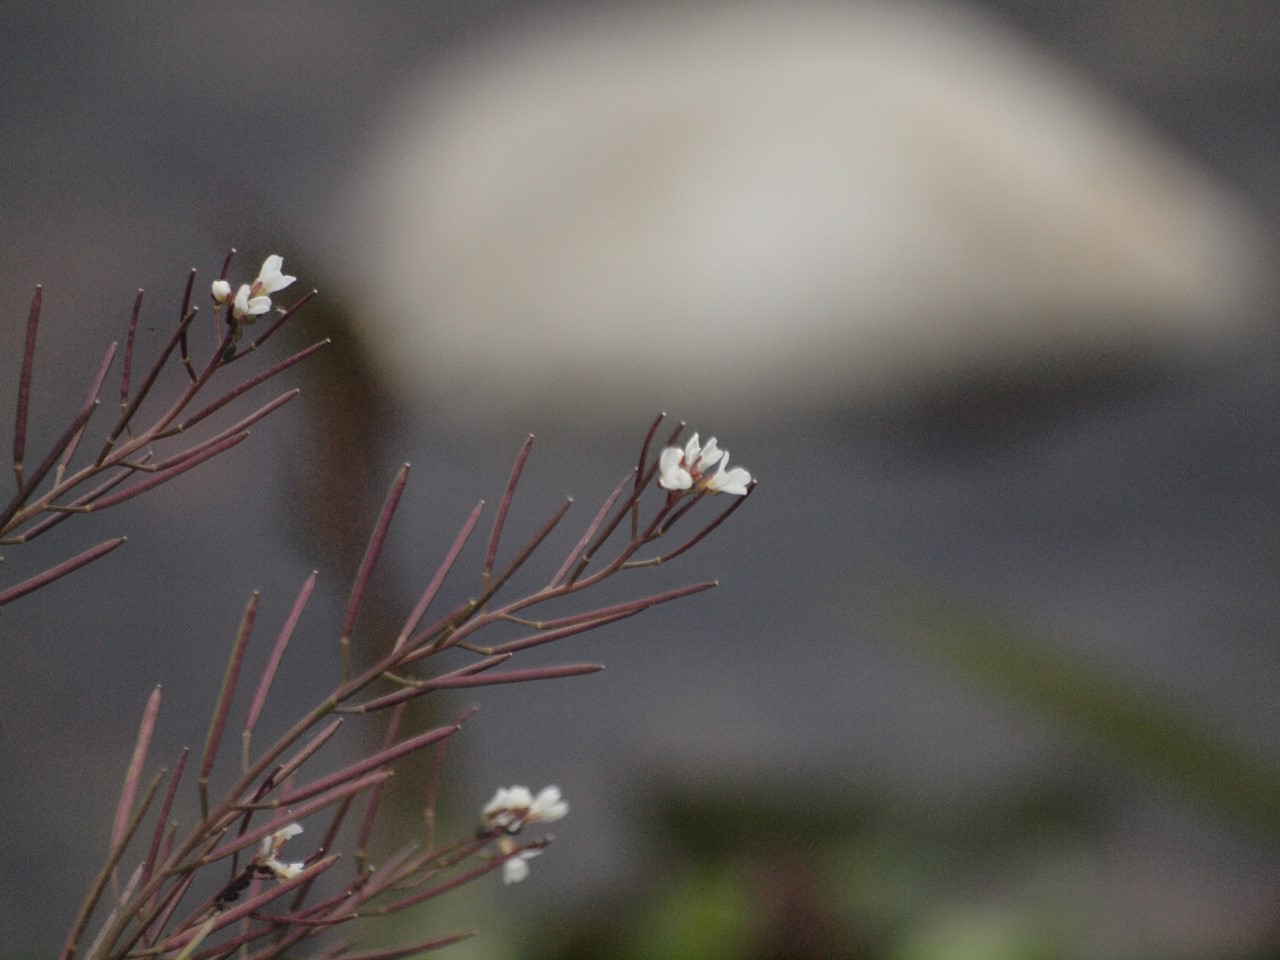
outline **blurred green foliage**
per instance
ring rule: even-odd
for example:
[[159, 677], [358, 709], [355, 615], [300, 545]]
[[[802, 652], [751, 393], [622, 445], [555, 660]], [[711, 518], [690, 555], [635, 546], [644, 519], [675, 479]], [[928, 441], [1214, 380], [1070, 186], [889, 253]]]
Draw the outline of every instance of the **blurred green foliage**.
[[[623, 891], [604, 892], [579, 915], [559, 915], [531, 935], [519, 955], [535, 960], [1063, 960], [1104, 955], [1149, 960], [1139, 946], [1115, 955], [1091, 919], [1112, 907], [1096, 880], [1110, 840], [1106, 801], [1072, 770], [1037, 782], [998, 784], [988, 796], [948, 797], [945, 788], [915, 804], [885, 797], [872, 783], [854, 794], [834, 790], [819, 779], [774, 783], [710, 782], [697, 787], [657, 776], [639, 806], [648, 813], [646, 859], [661, 864], [660, 872]], [[1087, 665], [1041, 637], [963, 604], [921, 593], [886, 598], [878, 595], [886, 635], [962, 670], [997, 696], [1026, 704], [1032, 718], [1053, 724], [1115, 757], [1119, 767], [1138, 769], [1265, 846], [1280, 840], [1280, 772], [1186, 712], [1108, 670]], [[1272, 942], [1230, 957], [1234, 960], [1280, 959], [1279, 923]]]

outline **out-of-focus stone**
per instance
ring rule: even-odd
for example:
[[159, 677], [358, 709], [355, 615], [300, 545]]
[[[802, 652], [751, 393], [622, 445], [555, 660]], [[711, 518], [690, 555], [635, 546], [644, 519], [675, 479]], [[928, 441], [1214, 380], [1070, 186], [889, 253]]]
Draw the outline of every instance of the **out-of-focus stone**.
[[353, 234], [366, 336], [394, 380], [444, 419], [597, 422], [665, 406], [702, 417], [756, 419], [918, 394], [972, 375], [1005, 370], [1030, 379], [1117, 356], [1159, 363], [1236, 350], [1270, 300], [1268, 243], [1258, 228], [1207, 175], [1063, 69], [983, 18], [942, 7], [865, 4], [844, 7], [785, 4], [655, 7], [547, 20], [438, 65], [388, 116], [386, 138], [353, 191]]

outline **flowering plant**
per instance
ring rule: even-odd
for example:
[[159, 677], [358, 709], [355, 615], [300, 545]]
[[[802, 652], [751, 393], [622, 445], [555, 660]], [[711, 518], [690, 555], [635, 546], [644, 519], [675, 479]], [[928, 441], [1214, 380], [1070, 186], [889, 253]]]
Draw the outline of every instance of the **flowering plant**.
[[[315, 572], [304, 581], [244, 703], [237, 695], [257, 618], [258, 596], [248, 599], [202, 747], [195, 759], [184, 749], [169, 769], [145, 775], [162, 697], [157, 686], [146, 705], [116, 811], [104, 866], [91, 884], [65, 941], [61, 960], [120, 960], [129, 956], [211, 960], [236, 954], [255, 960], [291, 955], [297, 945], [359, 918], [392, 915], [499, 869], [506, 884], [522, 880], [551, 837], [517, 840], [524, 827], [555, 822], [569, 810], [558, 788], [502, 787], [481, 810], [477, 831], [443, 843], [434, 834], [441, 751], [474, 711], [431, 729], [412, 731], [408, 705], [439, 691], [579, 676], [602, 669], [592, 662], [512, 669], [507, 664], [528, 649], [593, 630], [716, 585], [702, 581], [598, 607], [585, 596], [605, 580], [675, 559], [699, 543], [740, 507], [755, 483], [741, 467], [725, 473], [726, 453], [694, 436], [681, 447], [682, 423], [651, 456], [665, 416], [658, 416], [643, 439], [636, 464], [611, 490], [541, 588], [511, 596], [511, 578], [539, 553], [572, 505], [561, 503], [529, 540], [500, 562], [509, 509], [532, 448], [532, 436], [523, 443], [497, 506], [471, 598], [429, 620], [428, 613], [483, 516], [484, 501], [477, 502], [394, 637], [357, 630], [368, 587], [410, 472], [407, 464], [396, 474], [371, 535], [337, 630], [339, 666], [331, 691], [265, 748], [255, 745], [254, 732], [315, 585]], [[158, 461], [154, 451], [323, 346], [318, 343], [242, 381], [194, 413], [187, 411], [228, 366], [255, 352], [313, 293], [284, 310], [246, 347], [239, 344], [248, 325], [275, 309], [270, 297], [292, 283], [279, 256], [270, 256], [254, 281], [231, 293], [229, 258], [211, 289], [219, 331], [209, 356], [198, 366], [188, 351], [194, 271], [186, 286], [176, 330], [139, 387], [130, 378], [141, 294], [131, 314], [120, 380], [121, 413], [96, 457], [79, 467], [73, 464], [116, 354], [114, 344], [106, 353], [78, 415], [34, 471], [25, 472], [24, 454], [41, 293], [33, 301], [21, 366], [14, 448], [17, 491], [0, 519], [0, 543], [18, 547], [76, 514], [101, 510], [154, 488], [246, 439], [247, 428], [294, 397], [292, 389], [231, 425]], [[398, 762], [419, 753], [429, 758], [424, 797], [427, 830], [375, 864], [367, 857], [387, 779]], [[10, 603], [86, 565], [121, 544], [117, 537], [0, 593], [0, 604]], [[173, 362], [186, 371], [186, 387], [148, 426], [140, 415], [161, 370]], [[426, 952], [471, 935], [464, 931], [387, 951], [357, 954], [350, 942], [327, 947], [326, 958], [390, 958]], [[381, 721], [376, 747], [362, 746], [355, 761], [336, 759], [332, 743], [349, 725]], [[709, 494], [734, 494], [733, 501], [679, 542], [665, 539]], [[199, 819], [181, 829], [171, 819], [192, 758]], [[234, 725], [242, 737], [238, 769], [226, 772], [224, 740]], [[536, 617], [543, 604], [583, 597], [579, 612]], [[490, 627], [515, 624], [527, 632], [514, 639], [485, 644]], [[352, 667], [355, 643], [365, 666]], [[439, 666], [446, 653], [461, 666]], [[353, 832], [352, 855], [340, 852]], [[231, 785], [215, 791], [215, 775]]]

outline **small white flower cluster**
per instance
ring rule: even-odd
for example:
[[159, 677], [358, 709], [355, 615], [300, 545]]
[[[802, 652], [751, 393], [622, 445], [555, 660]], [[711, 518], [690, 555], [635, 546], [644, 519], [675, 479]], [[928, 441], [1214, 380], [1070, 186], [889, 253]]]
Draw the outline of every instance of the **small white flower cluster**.
[[226, 280], [220, 279], [212, 283], [211, 291], [214, 301], [220, 305], [232, 303], [232, 315], [237, 320], [243, 320], [246, 316], [253, 317], [267, 312], [272, 306], [270, 295], [292, 284], [297, 277], [282, 274], [283, 258], [277, 254], [266, 257], [257, 277], [252, 284], [242, 284], [232, 299], [231, 286]]
[[[674, 493], [692, 490], [711, 494], [724, 493], [734, 495], [745, 495], [752, 480], [751, 474], [741, 466], [728, 471], [729, 452], [717, 447], [717, 440], [713, 436], [705, 445], [700, 445], [698, 433], [694, 433], [683, 447], [666, 447], [660, 455], [658, 484], [663, 488]], [[710, 468], [719, 465], [714, 475], [706, 473]]]
[[[496, 846], [502, 855], [511, 855], [518, 848], [508, 835], [518, 833], [524, 826], [559, 820], [568, 813], [568, 805], [562, 798], [560, 790], [557, 786], [546, 786], [535, 797], [526, 786], [515, 786], [498, 789], [491, 801], [482, 809], [481, 828], [482, 833], [503, 833]], [[503, 884], [519, 883], [528, 876], [529, 868], [526, 862], [542, 853], [540, 849], [526, 849], [509, 858], [503, 865]]]
[[290, 823], [261, 840], [260, 849], [255, 861], [259, 870], [269, 874], [280, 880], [287, 880], [299, 874], [305, 867], [305, 862], [283, 863], [277, 856], [281, 848], [289, 839], [303, 832], [303, 828], [298, 823]]

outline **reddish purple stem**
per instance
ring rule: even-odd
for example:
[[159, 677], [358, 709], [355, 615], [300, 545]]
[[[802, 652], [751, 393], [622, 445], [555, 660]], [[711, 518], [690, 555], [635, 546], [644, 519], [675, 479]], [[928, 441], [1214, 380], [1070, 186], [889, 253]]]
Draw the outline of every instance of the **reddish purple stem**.
[[331, 341], [324, 339], [282, 361], [237, 387], [188, 418], [179, 425], [178, 430], [185, 430], [190, 428], [245, 393], [312, 355]]
[[115, 849], [121, 842], [130, 819], [150, 744], [154, 732], [161, 700], [161, 689], [158, 685], [149, 696], [143, 715], [134, 749], [126, 774], [110, 838], [111, 849]]
[[605, 501], [595, 517], [586, 529], [578, 542], [568, 555], [560, 568], [548, 583], [548, 587], [556, 587], [568, 575], [569, 571], [581, 556], [591, 539], [595, 534], [632, 478], [634, 471], [625, 476]]
[[246, 606], [237, 636], [232, 648], [223, 682], [214, 711], [201, 762], [199, 774], [203, 794], [213, 767], [226, 725], [249, 637], [255, 620], [259, 596], [255, 590]]
[[487, 582], [493, 567], [500, 539], [514, 492], [530, 453], [534, 438], [531, 433], [523, 443], [514, 463], [507, 485], [497, 510], [491, 535], [487, 549], [482, 574], [483, 578]]
[[42, 300], [42, 287], [37, 285], [32, 301], [29, 313], [22, 362], [20, 370], [15, 426], [13, 454], [15, 471], [19, 493], [24, 489], [23, 468], [31, 382], [34, 365], [34, 359]]
[[[215, 862], [256, 843], [292, 822], [303, 820], [312, 813], [325, 808], [367, 788], [391, 775], [390, 770], [379, 770], [345, 784], [276, 817], [267, 823], [227, 842], [201, 857], [197, 864]], [[273, 806], [284, 806], [283, 800]]]
[[202, 448], [199, 454], [188, 457], [166, 470], [155, 473], [150, 478], [114, 495], [96, 501], [89, 506], [93, 510], [106, 509], [128, 500], [160, 485], [237, 445], [248, 437], [247, 432], [226, 438], [211, 446]]
[[[82, 409], [91, 412], [97, 407], [97, 401], [117, 348], [117, 343], [112, 343], [108, 348], [101, 362], [97, 375], [92, 383]], [[60, 460], [61, 467], [65, 468], [74, 455], [84, 431], [84, 424], [68, 444], [62, 454]]]
[[288, 617], [277, 638], [267, 662], [250, 707], [244, 730], [246, 737], [250, 734], [255, 726], [260, 714], [282, 658], [303, 611], [313, 591], [318, 575], [316, 571], [312, 571], [300, 590]]
[[347, 608], [343, 618], [340, 636], [344, 643], [349, 642], [374, 567], [385, 541], [391, 521], [406, 484], [410, 467], [406, 462], [398, 472], [389, 491], [365, 552], [353, 584]]
[[118, 537], [104, 542], [25, 581], [0, 592], [0, 607], [46, 585], [78, 569], [110, 552], [125, 542], [126, 537]]
[[500, 673], [488, 673], [472, 676], [442, 677], [426, 681], [425, 689], [449, 689], [534, 681], [579, 676], [599, 672], [605, 668], [600, 664], [582, 663], [511, 671]]
[[431, 730], [406, 740], [390, 748], [378, 752], [346, 768], [312, 782], [281, 797], [278, 802], [282, 805], [289, 805], [303, 801], [325, 791], [387, 766], [404, 756], [455, 734], [460, 729], [452, 724]]
[[421, 620], [430, 604], [434, 599], [462, 549], [473, 531], [482, 512], [485, 503], [482, 499], [476, 505], [462, 527], [422, 596], [404, 625], [395, 645], [396, 649], [404, 645]]
[[178, 786], [181, 780], [190, 749], [184, 746], [169, 778], [169, 785], [159, 810], [150, 848], [144, 864], [142, 883], [145, 886], [149, 880], [159, 859], [163, 837], [169, 826], [169, 819]]
[[127, 331], [125, 351], [123, 359], [120, 392], [120, 405], [122, 409], [127, 408], [136, 332], [143, 300], [144, 291], [140, 287], [136, 294]]

